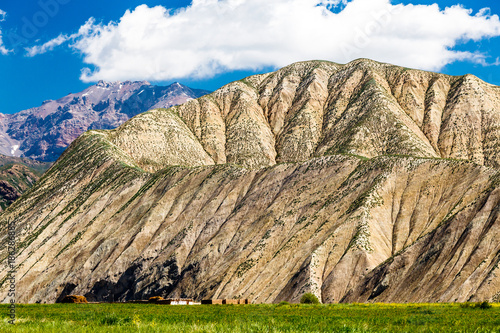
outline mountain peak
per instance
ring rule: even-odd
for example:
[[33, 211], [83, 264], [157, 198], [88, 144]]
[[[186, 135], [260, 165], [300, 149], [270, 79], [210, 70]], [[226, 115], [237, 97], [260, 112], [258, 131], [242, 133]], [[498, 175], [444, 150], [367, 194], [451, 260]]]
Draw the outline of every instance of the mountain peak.
[[107, 88], [113, 84], [114, 83], [103, 81], [104, 80], [100, 80], [94, 85], [98, 87], [103, 87]]
[[[500, 151], [493, 148], [500, 135], [497, 131], [491, 130], [482, 134], [480, 118], [488, 124], [497, 124], [500, 120], [482, 109], [477, 109], [473, 118], [466, 116], [472, 112], [466, 101], [473, 101], [480, 106], [485, 95], [500, 110], [498, 91], [483, 83], [469, 84], [470, 79], [410, 69], [365, 59], [359, 59], [344, 65], [323, 61], [310, 61], [294, 63], [268, 75], [259, 75], [228, 84], [212, 94], [212, 99], [203, 97], [179, 106], [176, 110], [196, 136], [215, 163], [234, 163], [249, 168], [259, 168], [273, 165], [277, 163], [302, 161], [329, 153], [347, 153], [371, 158], [382, 155], [400, 154], [431, 158], [448, 158], [467, 159], [482, 165], [500, 167]], [[153, 154], [137, 156], [136, 161], [149, 170], [158, 170], [167, 166], [164, 160], [158, 162]], [[235, 126], [233, 122], [240, 119], [247, 119], [240, 131], [229, 138], [227, 129], [221, 129], [221, 124]], [[202, 117], [203, 114], [212, 114], [221, 109], [219, 116]], [[139, 150], [146, 153], [151, 149], [146, 145]], [[175, 156], [182, 156], [187, 151], [179, 150]], [[220, 99], [227, 94], [234, 100]], [[210, 131], [202, 131], [199, 126], [206, 126]], [[206, 161], [204, 156], [201, 161], [195, 162], [193, 166]], [[451, 94], [457, 97], [452, 101], [447, 98]], [[470, 129], [476, 129], [471, 139]], [[201, 118], [205, 119], [205, 124], [198, 123]], [[256, 131], [247, 131], [248, 126]], [[429, 100], [429, 93], [435, 97]]]
[[123, 81], [109, 82], [101, 80], [79, 93], [72, 93], [54, 101], [46, 101], [39, 107], [23, 111], [19, 113], [6, 116], [5, 126], [0, 133], [0, 154], [13, 155], [12, 151], [19, 155], [45, 161], [55, 161], [67, 146], [87, 129], [110, 129], [118, 126], [130, 118], [151, 108], [170, 107], [201, 96], [207, 92], [199, 91], [186, 91], [151, 85], [148, 81]]
[[186, 87], [178, 82], [173, 82], [173, 83], [168, 86], [168, 87], [173, 88], [182, 88]]

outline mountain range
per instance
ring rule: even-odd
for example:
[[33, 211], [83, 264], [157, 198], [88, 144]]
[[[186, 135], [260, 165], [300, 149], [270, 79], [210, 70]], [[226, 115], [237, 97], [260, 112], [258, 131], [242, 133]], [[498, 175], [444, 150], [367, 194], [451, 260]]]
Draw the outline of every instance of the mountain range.
[[[151, 296], [206, 298], [247, 298], [254, 302], [298, 301], [304, 292], [312, 292], [323, 302], [447, 302], [500, 301], [500, 89], [471, 75], [455, 77], [360, 59], [345, 65], [322, 61], [299, 62], [271, 73], [253, 76], [227, 85], [210, 94], [167, 109], [159, 108], [137, 115], [114, 130], [91, 130], [76, 139], [36, 185], [0, 215], [1, 258], [6, 261], [7, 222], [15, 221], [18, 244], [18, 302], [54, 302], [69, 294], [81, 294], [94, 301], [144, 299]], [[6, 264], [0, 267], [0, 299], [7, 299]]]
[[145, 81], [107, 82], [101, 81], [79, 93], [71, 93], [61, 99], [44, 101], [41, 106], [18, 112], [14, 114], [0, 114], [0, 154], [18, 157], [26, 157], [40, 161], [51, 162], [55, 161], [71, 142], [87, 130], [92, 129], [111, 129], [117, 127], [130, 118], [152, 108], [162, 108], [180, 104], [208, 93], [208, 91], [193, 89], [177, 83], [166, 86], [155, 86]]

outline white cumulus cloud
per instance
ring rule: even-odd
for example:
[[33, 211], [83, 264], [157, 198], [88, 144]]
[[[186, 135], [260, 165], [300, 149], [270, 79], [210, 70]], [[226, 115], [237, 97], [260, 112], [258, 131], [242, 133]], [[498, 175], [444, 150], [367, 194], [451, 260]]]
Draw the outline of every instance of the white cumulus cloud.
[[[191, 6], [175, 11], [159, 6], [151, 8], [145, 5], [138, 6], [135, 10], [126, 12], [118, 22], [97, 23], [92, 19], [76, 34], [71, 36], [70, 46], [85, 56], [83, 60], [95, 69], [84, 69], [80, 78], [84, 81], [107, 80], [111, 81], [132, 79], [167, 80], [178, 78], [205, 78], [224, 71], [247, 69], [257, 69], [270, 66], [279, 67], [301, 60], [321, 59], [344, 63], [360, 57], [428, 70], [437, 70], [454, 61], [470, 61], [486, 65], [488, 55], [476, 52], [457, 51], [456, 46], [461, 43], [500, 36], [500, 21], [498, 15], [491, 15], [487, 8], [476, 13], [459, 5], [442, 9], [437, 5], [394, 5], [388, 0], [193, 0]], [[45, 52], [62, 41], [60, 37], [36, 49], [33, 54]]]
[[[0, 29], [0, 54], [6, 55], [6, 54], [10, 52], [8, 49], [6, 49], [3, 43], [2, 35], [2, 31]], [[4, 11], [0, 9], [0, 22], [6, 21], [5, 20], [5, 18], [7, 13]]]

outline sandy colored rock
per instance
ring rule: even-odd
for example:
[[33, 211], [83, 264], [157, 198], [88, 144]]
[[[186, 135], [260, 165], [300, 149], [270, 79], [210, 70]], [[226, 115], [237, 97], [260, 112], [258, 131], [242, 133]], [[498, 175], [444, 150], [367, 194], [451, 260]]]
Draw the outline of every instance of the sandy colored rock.
[[[166, 298], [223, 299], [249, 299], [252, 303], [290, 301], [296, 303], [305, 292], [312, 292], [323, 302], [358, 301], [387, 301], [396, 302], [492, 300], [499, 299], [500, 208], [499, 139], [499, 89], [470, 76], [454, 77], [406, 69], [363, 59], [344, 65], [316, 61], [293, 64], [274, 73], [248, 78], [225, 86], [209, 95], [168, 110], [156, 110], [137, 116], [114, 131], [89, 131], [76, 140], [35, 187], [0, 216], [3, 231], [7, 222], [15, 219], [19, 238], [18, 297], [19, 302], [51, 302], [70, 293], [85, 295], [89, 301], [123, 301], [161, 295]], [[0, 297], [6, 300], [6, 285], [2, 286]], [[4, 267], [0, 272], [0, 280], [7, 275]], [[0, 242], [8, 241], [4, 231]]]

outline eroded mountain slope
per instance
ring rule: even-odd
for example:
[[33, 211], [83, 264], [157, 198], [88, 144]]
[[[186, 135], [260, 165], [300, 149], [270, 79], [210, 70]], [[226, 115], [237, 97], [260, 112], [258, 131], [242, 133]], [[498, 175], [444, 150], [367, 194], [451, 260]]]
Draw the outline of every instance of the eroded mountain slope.
[[[155, 110], [136, 117], [116, 132], [114, 142], [140, 164], [146, 170], [153, 172], [170, 165], [188, 166], [232, 163], [249, 168], [261, 168], [279, 163], [303, 161], [328, 154], [345, 153], [368, 157], [395, 155], [464, 159], [483, 165], [500, 167], [500, 88], [486, 83], [470, 75], [455, 77], [403, 68], [362, 59], [343, 66], [328, 62], [313, 61], [293, 64], [274, 73], [255, 76], [231, 83], [212, 93], [168, 110]], [[188, 151], [184, 149], [184, 140], [189, 140]], [[150, 126], [148, 134], [145, 129]]]
[[482, 165], [498, 167], [500, 163], [499, 149], [500, 135], [500, 89], [469, 75], [458, 77], [407, 69], [366, 60], [359, 60], [343, 66], [327, 62], [309, 62], [293, 64], [274, 73], [256, 76], [232, 83], [207, 96], [186, 103], [173, 109], [186, 124], [216, 164], [233, 163], [252, 168], [264, 167], [282, 162], [302, 161], [329, 153], [348, 153], [368, 157], [395, 154], [425, 157], [453, 158], [471, 160]]
[[[361, 60], [344, 66], [325, 62], [297, 63], [271, 74], [255, 76], [228, 85], [207, 96], [170, 109], [154, 110], [138, 116], [113, 131], [90, 131], [77, 139], [37, 184], [0, 217], [4, 231], [8, 221], [15, 220], [19, 237], [19, 302], [52, 302], [70, 293], [85, 294], [90, 300], [126, 300], [151, 296], [209, 298], [248, 298], [255, 302], [297, 301], [304, 292], [313, 291], [323, 302], [356, 301], [457, 301], [497, 299], [500, 291], [498, 243], [499, 224], [498, 117], [498, 89], [469, 76], [456, 78]], [[5, 282], [6, 270], [1, 270], [0, 276]], [[1, 298], [7, 297], [4, 283]], [[8, 239], [2, 231], [2, 244]]]
[[[462, 210], [479, 210], [485, 200], [492, 200], [487, 209], [498, 206], [497, 171], [470, 162], [390, 157], [379, 157], [368, 161], [348, 156], [327, 156], [300, 163], [282, 164], [259, 170], [249, 170], [230, 165], [189, 168], [171, 167], [155, 174], [145, 173], [107, 138], [106, 133], [89, 133], [79, 139], [24, 200], [19, 200], [3, 219], [16, 218], [21, 235], [19, 262], [19, 300], [25, 302], [51, 302], [70, 292], [84, 294], [91, 299], [101, 300], [143, 298], [151, 295], [205, 297], [246, 297], [258, 302], [296, 301], [305, 290], [315, 292], [324, 302], [339, 301], [350, 294], [350, 290], [363, 284], [363, 279], [378, 270], [377, 266], [409, 246], [416, 246], [436, 230], [455, 224]], [[488, 256], [481, 257], [487, 267], [497, 264], [500, 258], [490, 256], [496, 249], [488, 249]], [[495, 217], [484, 235], [494, 239], [499, 220]], [[455, 285], [456, 293], [433, 295], [442, 300], [452, 300], [465, 283]], [[492, 298], [500, 286], [494, 278], [485, 296]], [[460, 299], [473, 299], [483, 280], [475, 286]], [[415, 301], [427, 299], [426, 295], [414, 291], [407, 298]], [[474, 247], [474, 242], [463, 244], [454, 239], [446, 245]], [[472, 222], [480, 213], [471, 213], [466, 220]]]

